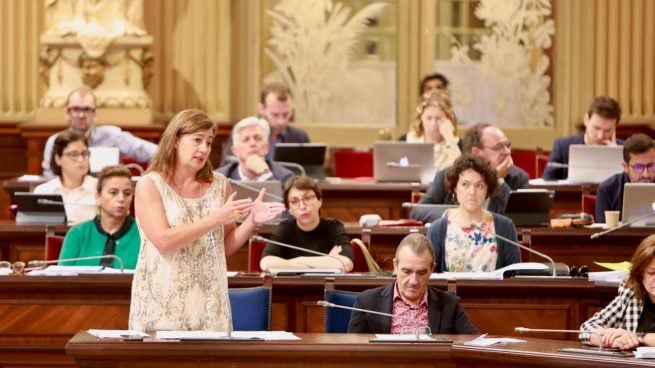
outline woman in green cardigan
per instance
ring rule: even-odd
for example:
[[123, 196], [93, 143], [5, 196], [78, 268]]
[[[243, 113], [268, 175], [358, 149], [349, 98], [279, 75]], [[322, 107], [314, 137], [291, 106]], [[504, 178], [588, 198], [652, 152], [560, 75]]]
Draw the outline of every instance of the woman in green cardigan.
[[[121, 258], [126, 269], [135, 269], [140, 245], [140, 237], [135, 220], [129, 213], [134, 194], [134, 190], [129, 169], [122, 165], [105, 167], [98, 175], [96, 199], [100, 213], [93, 219], [79, 224], [69, 229], [64, 240], [63, 246], [59, 256], [59, 260], [74, 258], [107, 255], [115, 255]], [[119, 262], [113, 258], [78, 261], [60, 262], [61, 265], [74, 266], [87, 266], [100, 265], [109, 267], [120, 268]]]

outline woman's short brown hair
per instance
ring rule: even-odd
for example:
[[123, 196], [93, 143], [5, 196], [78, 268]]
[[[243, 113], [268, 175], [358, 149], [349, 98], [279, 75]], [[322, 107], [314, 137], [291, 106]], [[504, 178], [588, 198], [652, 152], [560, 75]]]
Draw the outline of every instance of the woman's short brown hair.
[[107, 166], [103, 168], [100, 172], [97, 177], [97, 192], [101, 193], [103, 187], [106, 181], [111, 178], [116, 177], [124, 177], [131, 180], [132, 176], [130, 170], [124, 165], [110, 165], [112, 166]]
[[499, 186], [496, 171], [491, 165], [489, 161], [484, 157], [471, 155], [464, 155], [459, 157], [447, 171], [445, 177], [445, 185], [448, 191], [455, 194], [455, 189], [459, 180], [461, 173], [469, 169], [471, 169], [482, 176], [487, 186], [487, 190], [486, 199], [496, 194], [499, 190]]
[[648, 293], [643, 284], [643, 276], [646, 269], [649, 265], [655, 255], [655, 234], [649, 236], [642, 241], [637, 248], [631, 259], [632, 267], [626, 285], [630, 287], [635, 291], [635, 295], [641, 300], [643, 301], [648, 297]]
[[320, 189], [316, 181], [312, 178], [308, 176], [293, 176], [285, 182], [283, 196], [285, 205], [289, 206], [288, 205], [288, 197], [290, 189], [294, 188], [300, 190], [312, 190], [315, 194], [318, 200], [322, 200], [322, 194]]

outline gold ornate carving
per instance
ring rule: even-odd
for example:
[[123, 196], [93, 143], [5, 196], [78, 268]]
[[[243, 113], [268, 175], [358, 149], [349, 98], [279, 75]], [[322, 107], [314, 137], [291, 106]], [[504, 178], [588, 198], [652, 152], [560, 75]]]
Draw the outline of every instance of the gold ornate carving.
[[39, 75], [43, 80], [46, 86], [50, 85], [49, 77], [52, 66], [57, 62], [61, 55], [61, 50], [54, 50], [47, 47], [40, 52], [39, 57]]
[[77, 65], [82, 71], [82, 79], [83, 83], [93, 89], [94, 89], [103, 82], [104, 78], [105, 67], [107, 66], [106, 58], [103, 56], [95, 58], [89, 56], [84, 52], [82, 52], [77, 61]]

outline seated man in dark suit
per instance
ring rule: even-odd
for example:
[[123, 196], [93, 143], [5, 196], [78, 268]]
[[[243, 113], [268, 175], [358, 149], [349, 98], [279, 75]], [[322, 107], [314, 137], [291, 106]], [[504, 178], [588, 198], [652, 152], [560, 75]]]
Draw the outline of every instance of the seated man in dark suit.
[[594, 99], [583, 119], [585, 131], [576, 135], [560, 138], [555, 141], [549, 157], [548, 163], [554, 163], [555, 165], [546, 166], [542, 176], [546, 180], [550, 180], [567, 179], [569, 170], [565, 167], [555, 167], [557, 164], [568, 165], [569, 161], [569, 147], [573, 144], [598, 145], [619, 145], [624, 144], [622, 140], [616, 138], [616, 127], [620, 121], [621, 115], [621, 108], [618, 102], [612, 98], [607, 96], [601, 96]]
[[[484, 208], [494, 213], [503, 214], [511, 191], [529, 187], [529, 175], [521, 168], [514, 166], [511, 156], [511, 144], [503, 132], [498, 128], [486, 123], [480, 123], [471, 127], [461, 140], [463, 148], [462, 155], [470, 154], [485, 157], [496, 170], [500, 185], [500, 189], [496, 195], [490, 197]], [[456, 204], [454, 196], [445, 187], [445, 175], [447, 168], [437, 172], [425, 195], [420, 199], [419, 204]], [[425, 222], [433, 222], [439, 217], [428, 208], [417, 207], [412, 210], [410, 217]]]
[[245, 181], [255, 181], [278, 180], [283, 183], [294, 175], [291, 171], [276, 163], [266, 159], [267, 154], [269, 150], [268, 137], [270, 133], [268, 123], [263, 119], [255, 117], [248, 117], [238, 122], [233, 128], [231, 135], [235, 144], [232, 147], [232, 152], [236, 156], [237, 160], [228, 163], [215, 170], [230, 179]]
[[435, 265], [433, 246], [424, 234], [413, 233], [406, 236], [397, 247], [393, 262], [397, 280], [385, 286], [363, 291], [356, 300], [354, 307], [374, 311], [393, 314], [393, 317], [355, 311], [352, 312], [348, 328], [348, 333], [382, 333], [387, 334], [414, 333], [417, 327], [422, 331], [428, 326], [433, 334], [478, 334], [477, 330], [469, 320], [464, 310], [459, 304], [457, 296], [428, 285], [430, 275]]
[[598, 223], [605, 223], [605, 211], [611, 210], [618, 211], [622, 211], [624, 186], [627, 183], [651, 183], [655, 182], [655, 141], [650, 137], [644, 134], [639, 133], [631, 136], [624, 142], [623, 151], [623, 155], [624, 161], [622, 165], [624, 169], [623, 173], [615, 174], [599, 184], [596, 192], [595, 221]]

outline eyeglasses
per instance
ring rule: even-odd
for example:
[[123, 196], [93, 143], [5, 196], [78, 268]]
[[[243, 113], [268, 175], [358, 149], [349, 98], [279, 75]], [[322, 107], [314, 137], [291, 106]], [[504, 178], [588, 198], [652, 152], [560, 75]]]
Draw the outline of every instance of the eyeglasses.
[[640, 174], [644, 172], [644, 170], [647, 170], [652, 173], [655, 172], [655, 163], [653, 162], [652, 162], [648, 164], [637, 164], [629, 166], [635, 171], [635, 172]]
[[87, 150], [88, 151], [84, 151], [78, 152], [80, 151], [75, 151], [63, 153], [63, 155], [68, 157], [73, 160], [78, 160], [80, 157], [84, 159], [88, 159], [89, 158], [91, 153]]
[[13, 270], [14, 273], [18, 274], [22, 274], [25, 270], [25, 263], [20, 261], [15, 262], [11, 263], [7, 261], [0, 261], [0, 274], [7, 274], [10, 272], [7, 270]]
[[82, 114], [88, 115], [91, 114], [95, 113], [96, 109], [93, 107], [78, 107], [72, 106], [74, 107], [68, 107], [67, 110], [69, 114], [77, 115]]
[[301, 198], [294, 198], [288, 201], [289, 208], [290, 207], [296, 208], [300, 207], [301, 202], [302, 203], [306, 206], [312, 205], [317, 199], [316, 195], [306, 195], [308, 196], [304, 196]]
[[499, 143], [493, 146], [489, 147], [483, 147], [494, 151], [501, 151], [504, 149], [511, 150], [511, 142], [499, 142]]

